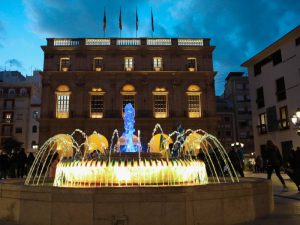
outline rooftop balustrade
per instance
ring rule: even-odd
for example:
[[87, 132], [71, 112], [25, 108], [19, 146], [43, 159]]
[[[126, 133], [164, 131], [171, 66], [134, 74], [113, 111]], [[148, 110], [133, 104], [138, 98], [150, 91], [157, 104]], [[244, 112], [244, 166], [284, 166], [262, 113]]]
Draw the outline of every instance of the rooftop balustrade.
[[47, 41], [47, 46], [69, 47], [78, 46], [179, 46], [183, 47], [188, 46], [194, 47], [193, 46], [199, 47], [204, 46], [210, 46], [210, 39], [204, 38], [48, 38]]

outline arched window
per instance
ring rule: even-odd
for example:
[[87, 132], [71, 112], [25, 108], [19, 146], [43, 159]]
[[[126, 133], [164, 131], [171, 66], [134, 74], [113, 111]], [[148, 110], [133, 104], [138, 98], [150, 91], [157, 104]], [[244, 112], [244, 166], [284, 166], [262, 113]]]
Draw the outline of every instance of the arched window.
[[124, 85], [121, 92], [122, 98], [122, 114], [123, 116], [125, 106], [126, 104], [131, 103], [135, 109], [135, 100], [136, 90], [134, 86], [130, 84], [125, 84], [127, 85]]
[[187, 70], [193, 72], [197, 71], [197, 59], [193, 57], [189, 57], [188, 59], [187, 57]]
[[168, 91], [163, 87], [158, 87], [152, 92], [153, 96], [153, 113], [155, 118], [167, 118], [168, 116]]
[[132, 57], [124, 57], [124, 70], [127, 71], [133, 71], [134, 69], [134, 58]]
[[162, 71], [163, 67], [163, 58], [161, 57], [153, 57], [153, 70], [156, 71]]
[[104, 96], [105, 92], [100, 88], [91, 88], [93, 89], [89, 92], [90, 94], [90, 117], [93, 118], [103, 118], [104, 108]]
[[27, 91], [26, 88], [22, 88], [20, 91], [20, 95], [22, 96], [26, 96], [27, 95]]
[[60, 71], [66, 72], [70, 70], [70, 58], [68, 57], [62, 57], [64, 58], [60, 58]]
[[93, 62], [93, 70], [98, 72], [103, 70], [103, 58], [101, 57], [94, 57]]
[[37, 126], [35, 124], [32, 128], [32, 133], [37, 133]]
[[11, 95], [15, 95], [15, 89], [11, 88], [8, 90], [8, 94]]
[[189, 86], [186, 93], [187, 94], [188, 106], [188, 117], [191, 118], [199, 118], [202, 116], [201, 109], [201, 88], [197, 85], [192, 84], [192, 85]]
[[60, 85], [57, 89], [55, 95], [56, 93], [56, 118], [69, 118], [69, 111], [70, 95], [71, 93], [69, 87], [66, 85]]

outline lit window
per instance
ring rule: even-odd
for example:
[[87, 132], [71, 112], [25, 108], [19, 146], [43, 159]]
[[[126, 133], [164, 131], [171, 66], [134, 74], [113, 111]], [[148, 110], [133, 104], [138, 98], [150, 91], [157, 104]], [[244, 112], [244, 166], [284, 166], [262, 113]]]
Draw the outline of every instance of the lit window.
[[95, 57], [93, 60], [93, 69], [94, 71], [98, 71], [98, 72], [103, 70], [103, 58], [101, 57]]
[[56, 93], [56, 118], [69, 118], [69, 107], [70, 95], [71, 93], [68, 86], [64, 85], [62, 85], [58, 87]]
[[90, 117], [93, 118], [103, 118], [104, 108], [104, 96], [105, 92], [100, 88], [93, 88], [91, 92], [90, 93]]
[[200, 118], [201, 116], [201, 90], [199, 86], [197, 85], [190, 85], [187, 90], [188, 104], [188, 117], [191, 118]]
[[8, 94], [12, 96], [15, 95], [15, 89], [9, 89]]
[[130, 71], [134, 70], [134, 58], [132, 57], [125, 57], [124, 60], [124, 70], [126, 71]]
[[259, 131], [260, 134], [264, 134], [267, 133], [266, 126], [266, 115], [265, 113], [261, 113], [260, 115], [259, 113], [259, 123], [258, 127]]
[[167, 118], [168, 116], [168, 93], [165, 88], [157, 88], [152, 92], [153, 94], [153, 109], [154, 117], [157, 118]]
[[134, 108], [135, 108], [135, 99], [136, 91], [134, 86], [130, 84], [125, 84], [127, 85], [124, 85], [121, 92], [122, 96], [122, 116], [124, 113], [124, 111], [126, 104], [131, 103]]
[[280, 128], [283, 129], [287, 129], [289, 126], [288, 111], [287, 106], [285, 106], [280, 108], [279, 107], [280, 119]]
[[187, 70], [193, 72], [197, 71], [197, 62], [196, 58], [189, 57], [188, 59], [187, 57]]
[[156, 71], [161, 71], [163, 68], [162, 61], [162, 57], [153, 57], [153, 70]]
[[13, 118], [13, 114], [10, 112], [4, 112], [3, 116], [4, 122], [5, 123], [12, 123]]
[[65, 72], [70, 70], [70, 58], [60, 58], [60, 71], [64, 71]]

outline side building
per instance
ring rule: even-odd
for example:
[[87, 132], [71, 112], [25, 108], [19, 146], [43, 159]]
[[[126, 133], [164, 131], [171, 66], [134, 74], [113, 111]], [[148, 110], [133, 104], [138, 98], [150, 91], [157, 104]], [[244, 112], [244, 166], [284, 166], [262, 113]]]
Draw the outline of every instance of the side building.
[[34, 152], [38, 149], [39, 131], [39, 124], [38, 120], [40, 112], [41, 94], [41, 81], [39, 72], [34, 72], [34, 75], [25, 77], [18, 71], [2, 71], [0, 74], [0, 112], [2, 120], [1, 121], [1, 134], [0, 139], [2, 145], [7, 138], [14, 138], [23, 143], [23, 146], [26, 152]]
[[232, 103], [224, 99], [224, 96], [216, 96], [217, 115], [220, 119], [220, 121], [218, 124], [217, 138], [222, 144], [226, 150], [228, 152], [231, 148], [232, 143], [236, 143], [237, 137], [235, 126], [236, 126], [235, 117], [232, 105]]
[[42, 46], [44, 53], [44, 70], [42, 74], [42, 91], [41, 128], [40, 142], [43, 142], [53, 135], [72, 132], [78, 128], [89, 134], [96, 130], [110, 140], [114, 129], [118, 129], [121, 135], [123, 131], [123, 111], [126, 103], [132, 103], [136, 111], [136, 130], [141, 130], [141, 141], [144, 146], [149, 142], [154, 128], [157, 123], [161, 125], [165, 133], [170, 133], [179, 127], [195, 129], [201, 128], [216, 135], [217, 121], [215, 100], [214, 79], [216, 73], [213, 69], [212, 53], [215, 47], [210, 45], [210, 39], [142, 38], [71, 39], [52, 39], [47, 39], [47, 45]]
[[225, 88], [223, 96], [225, 101], [229, 103], [232, 107], [234, 116], [234, 133], [236, 134], [235, 139], [233, 143], [238, 143], [243, 146], [244, 153], [249, 156], [254, 150], [253, 135], [252, 120], [250, 99], [249, 84], [248, 76], [245, 76], [243, 72], [230, 72], [226, 78]]
[[290, 118], [300, 106], [299, 100], [300, 92], [300, 25], [242, 64], [242, 66], [247, 67], [249, 75], [252, 116], [254, 123], [254, 132], [255, 148], [256, 154], [264, 154], [264, 150], [267, 140], [271, 140], [279, 147], [285, 160], [290, 153], [291, 149], [300, 146], [300, 139], [296, 132], [297, 128], [290, 124]]

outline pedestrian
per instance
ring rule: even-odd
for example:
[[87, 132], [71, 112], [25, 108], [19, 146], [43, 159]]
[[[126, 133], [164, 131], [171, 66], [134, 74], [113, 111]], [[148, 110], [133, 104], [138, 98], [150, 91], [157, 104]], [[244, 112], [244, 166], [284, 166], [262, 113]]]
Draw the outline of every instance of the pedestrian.
[[249, 171], [255, 172], [255, 166], [256, 164], [254, 156], [253, 158], [250, 158], [249, 161]]
[[13, 149], [9, 158], [9, 177], [12, 178], [16, 178], [17, 176], [18, 160], [18, 155], [16, 151], [14, 150]]
[[27, 158], [27, 166], [26, 164], [27, 174], [28, 174], [30, 170], [31, 166], [32, 166], [35, 159], [35, 158], [32, 152], [30, 152]]
[[9, 167], [9, 158], [6, 152], [5, 151], [1, 151], [0, 156], [0, 179], [6, 179], [8, 175]]
[[255, 160], [255, 171], [256, 173], [260, 173], [263, 172], [263, 161], [261, 155], [258, 155]]
[[233, 167], [235, 170], [236, 171], [240, 174], [241, 177], [244, 177], [243, 168], [243, 162], [241, 160], [237, 151], [234, 147], [232, 147], [228, 154], [229, 157]]
[[297, 147], [296, 151], [293, 150], [292, 153], [291, 157], [288, 162], [289, 165], [290, 166], [285, 169], [287, 174], [296, 185], [298, 189], [299, 192], [300, 190], [300, 147]]
[[19, 151], [18, 155], [17, 164], [17, 177], [19, 178], [23, 178], [26, 173], [25, 168], [26, 168], [27, 158], [25, 151], [25, 149], [23, 148]]
[[274, 170], [277, 176], [281, 182], [283, 186], [283, 191], [288, 191], [286, 184], [280, 173], [280, 167], [281, 167], [283, 162], [282, 157], [279, 150], [271, 140], [268, 140], [266, 144], [266, 152], [265, 157], [267, 169], [267, 178], [270, 179]]

